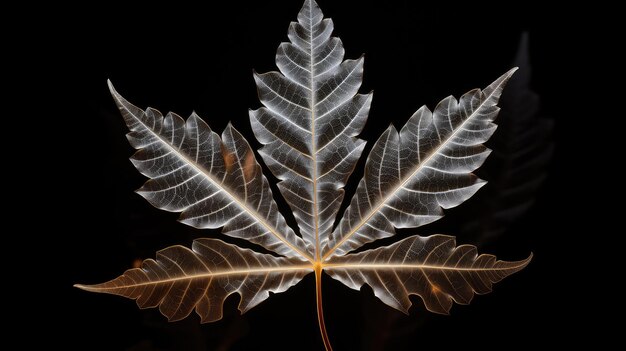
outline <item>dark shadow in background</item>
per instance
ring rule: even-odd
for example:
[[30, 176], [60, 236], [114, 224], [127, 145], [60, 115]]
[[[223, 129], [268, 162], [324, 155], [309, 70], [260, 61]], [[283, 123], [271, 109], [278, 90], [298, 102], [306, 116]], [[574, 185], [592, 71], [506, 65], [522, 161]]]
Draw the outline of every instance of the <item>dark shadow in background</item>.
[[[322, 346], [317, 326], [312, 275], [285, 293], [270, 298], [242, 317], [236, 309], [238, 296], [227, 299], [223, 321], [201, 326], [195, 314], [181, 322], [169, 323], [155, 310], [139, 311], [134, 302], [117, 297], [93, 294], [70, 288], [73, 283], [98, 283], [119, 275], [136, 260], [153, 257], [157, 250], [176, 243], [189, 246], [194, 238], [205, 236], [225, 238], [216, 231], [199, 231], [176, 222], [177, 215], [156, 210], [133, 192], [144, 180], [127, 159], [133, 152], [125, 139], [126, 129], [107, 91], [106, 78], [110, 78], [120, 93], [139, 106], [175, 112], [187, 117], [194, 110], [220, 133], [230, 119], [256, 149], [246, 111], [259, 106], [251, 73], [253, 68], [260, 72], [275, 70], [274, 54], [301, 5], [298, 0], [264, 3], [252, 1], [205, 5], [209, 10], [151, 5], [140, 10], [104, 6], [85, 11], [83, 17], [67, 19], [55, 32], [46, 33], [56, 45], [61, 63], [52, 73], [66, 87], [63, 94], [75, 103], [64, 123], [79, 126], [61, 150], [78, 156], [59, 167], [67, 167], [66, 188], [81, 206], [62, 216], [67, 233], [60, 240], [65, 250], [59, 256], [64, 275], [55, 279], [60, 297], [51, 315], [58, 314], [70, 321], [54, 339], [63, 349], [116, 350], [226, 350], [277, 349], [319, 350]], [[365, 78], [361, 92], [376, 89], [369, 120], [361, 136], [372, 144], [390, 122], [399, 127], [424, 103], [431, 107], [447, 95], [459, 96], [474, 87], [484, 87], [512, 66], [523, 31], [528, 33], [527, 51], [517, 53], [521, 68], [505, 96], [510, 102], [496, 121], [502, 125], [488, 145], [495, 150], [479, 174], [490, 182], [478, 194], [433, 225], [399, 232], [396, 240], [410, 234], [457, 234], [459, 243], [477, 243], [481, 250], [509, 260], [523, 259], [532, 250], [536, 257], [527, 269], [496, 285], [493, 294], [476, 297], [470, 306], [454, 306], [450, 317], [427, 313], [417, 297], [408, 317], [377, 301], [368, 287], [358, 293], [327, 277], [323, 278], [328, 332], [337, 350], [413, 350], [433, 347], [503, 349], [557, 342], [559, 337], [553, 329], [571, 305], [559, 299], [564, 289], [560, 252], [567, 235], [552, 210], [566, 192], [556, 181], [564, 176], [569, 126], [557, 109], [563, 97], [558, 82], [563, 73], [557, 57], [561, 34], [545, 25], [548, 14], [537, 8], [482, 7], [475, 3], [458, 6], [391, 0], [381, 3], [349, 1], [319, 1], [324, 13], [335, 21], [335, 34], [343, 39], [347, 58], [356, 58], [365, 51]], [[345, 195], [348, 201], [362, 172], [364, 159], [360, 161]], [[522, 203], [524, 209], [503, 221], [499, 213]], [[295, 223], [282, 199], [277, 200], [290, 224]], [[515, 189], [513, 200], [502, 189]], [[534, 165], [521, 174], [514, 173], [529, 164]], [[542, 98], [540, 106], [530, 89]], [[246, 242], [227, 239], [244, 247]]]

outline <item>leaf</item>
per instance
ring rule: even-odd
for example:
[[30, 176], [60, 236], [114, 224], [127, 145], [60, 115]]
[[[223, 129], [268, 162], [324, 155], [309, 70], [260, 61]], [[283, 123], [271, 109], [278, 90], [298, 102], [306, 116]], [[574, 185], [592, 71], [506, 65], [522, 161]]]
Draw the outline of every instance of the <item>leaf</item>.
[[199, 228], [218, 228], [224, 226], [224, 233], [233, 237], [244, 238], [277, 253], [290, 257], [307, 257], [305, 243], [294, 234], [278, 211], [266, 178], [264, 177], [249, 145], [242, 135], [229, 124], [220, 138], [207, 124], [194, 113], [185, 121], [178, 115], [171, 113], [164, 117], [159, 111], [149, 108], [145, 112], [131, 104], [120, 95], [109, 81], [109, 88], [130, 130], [128, 138], [132, 146], [139, 150], [131, 159], [136, 168], [150, 179], [137, 192], [157, 208], [181, 213], [180, 222]]
[[365, 284], [370, 285], [377, 297], [390, 306], [407, 313], [411, 305], [409, 295], [420, 295], [427, 309], [433, 312], [447, 314], [452, 306], [452, 301], [461, 304], [469, 304], [474, 294], [485, 294], [491, 291], [492, 284], [524, 268], [531, 261], [532, 253], [526, 260], [514, 262], [496, 261], [495, 256], [485, 254], [478, 256], [475, 246], [467, 245], [456, 246], [454, 237], [442, 235], [436, 235], [428, 237], [412, 236], [389, 246], [335, 258], [332, 264], [326, 265], [325, 270], [334, 278], [342, 282], [349, 287], [358, 290]]
[[311, 271], [315, 273], [318, 320], [325, 349], [332, 349], [323, 317], [322, 271], [356, 290], [368, 283], [383, 302], [406, 313], [410, 305], [409, 295], [419, 295], [431, 312], [448, 313], [453, 301], [466, 305], [476, 293], [488, 293], [493, 283], [524, 268], [532, 258], [517, 262], [496, 261], [493, 255], [477, 255], [475, 247], [467, 245], [456, 247], [453, 237], [441, 235], [424, 238], [414, 235], [390, 246], [353, 254], [348, 253], [368, 242], [394, 234], [395, 228], [417, 227], [442, 217], [442, 209], [456, 206], [474, 194], [484, 183], [471, 172], [480, 166], [490, 151], [482, 144], [494, 133], [498, 99], [514, 68], [483, 90], [472, 90], [459, 100], [448, 96], [432, 112], [422, 106], [398, 133], [391, 125], [376, 143], [367, 159], [364, 177], [337, 228], [332, 227], [344, 194], [343, 188], [366, 143], [357, 138], [367, 118], [372, 95], [357, 94], [362, 78], [363, 59], [343, 61], [342, 41], [331, 36], [333, 26], [313, 0], [306, 0], [297, 19], [289, 28], [290, 42], [280, 44], [276, 61], [280, 71], [254, 75], [263, 107], [250, 113], [251, 126], [263, 147], [259, 152], [279, 181], [278, 187], [295, 214], [301, 237], [288, 227], [272, 197], [272, 192], [247, 141], [229, 124], [220, 139], [194, 112], [186, 121], [172, 112], [164, 117], [155, 109], [142, 110], [126, 101], [110, 86], [111, 92], [131, 132], [127, 138], [138, 151], [131, 160], [140, 172], [150, 178], [138, 192], [157, 208], [181, 213], [181, 222], [200, 228], [220, 228], [228, 236], [245, 239], [284, 257], [259, 253], [214, 239], [197, 239], [190, 250], [178, 245], [159, 251], [156, 260], [145, 260], [141, 268], [131, 269], [109, 283], [76, 286], [82, 289], [134, 298], [141, 307], [158, 307], [171, 321], [183, 318], [195, 310], [204, 322], [220, 320], [224, 301], [233, 292], [241, 296], [239, 308], [243, 313], [267, 298], [270, 292], [283, 292]]
[[265, 107], [250, 112], [250, 119], [255, 136], [264, 146], [259, 152], [274, 175], [281, 180], [278, 187], [293, 211], [303, 238], [309, 244], [315, 247], [315, 255], [319, 254], [327, 240], [344, 195], [343, 188], [363, 150], [365, 142], [357, 137], [366, 122], [373, 94], [365, 95], [357, 94], [362, 81], [363, 59], [343, 61], [344, 49], [340, 38], [330, 37], [333, 30], [333, 20], [323, 18], [322, 12], [314, 1], [306, 1], [298, 16], [298, 22], [290, 23], [288, 36], [291, 43], [280, 43], [276, 58], [276, 63], [280, 71], [254, 75], [260, 99]]
[[191, 250], [182, 246], [173, 246], [158, 252], [156, 261], [151, 259], [144, 260], [141, 267], [128, 270], [120, 277], [105, 283], [89, 286], [78, 285], [79, 288], [94, 292], [114, 294], [137, 300], [138, 306], [142, 308], [159, 307], [160, 311], [171, 321], [183, 319], [191, 313], [194, 307], [203, 322], [212, 322], [222, 318], [222, 306], [224, 301], [230, 294], [237, 293], [241, 295], [239, 310], [243, 313], [269, 297], [269, 292], [279, 293], [298, 283], [302, 277], [312, 271], [311, 266], [293, 258], [278, 258], [268, 254], [261, 254], [213, 239], [196, 239]]
[[499, 110], [496, 105], [505, 84], [516, 69], [512, 69], [483, 90], [475, 89], [463, 95], [459, 101], [450, 96], [440, 102], [432, 113], [425, 105], [415, 113], [398, 133], [393, 125], [386, 130], [373, 147], [366, 163], [364, 176], [358, 186], [355, 194], [340, 223], [331, 236], [327, 247], [324, 252], [323, 261], [332, 255], [341, 255], [374, 240], [394, 235], [394, 228], [413, 228], [435, 221], [443, 216], [442, 208], [450, 208], [458, 205], [469, 198], [486, 183], [470, 173], [483, 163], [490, 151], [482, 144], [492, 135], [497, 127], [492, 123]]

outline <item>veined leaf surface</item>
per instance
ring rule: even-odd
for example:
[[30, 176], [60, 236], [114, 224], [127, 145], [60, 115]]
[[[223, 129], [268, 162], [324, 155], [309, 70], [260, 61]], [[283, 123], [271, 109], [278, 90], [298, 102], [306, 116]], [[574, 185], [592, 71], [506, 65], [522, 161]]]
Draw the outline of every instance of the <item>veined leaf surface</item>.
[[165, 116], [153, 108], [143, 110], [126, 101], [110, 84], [111, 92], [130, 130], [128, 140], [138, 150], [131, 160], [140, 172], [150, 178], [138, 192], [157, 208], [181, 213], [181, 222], [199, 228], [221, 228], [224, 234], [249, 241], [279, 255], [263, 254], [215, 239], [197, 239], [190, 250], [178, 245], [161, 250], [156, 257], [108, 282], [94, 285], [76, 285], [83, 290], [121, 295], [136, 300], [140, 307], [157, 307], [171, 320], [180, 320], [195, 310], [205, 323], [221, 319], [224, 300], [236, 292], [241, 298], [239, 308], [243, 313], [269, 297], [269, 292], [279, 293], [298, 283], [307, 273], [315, 272], [318, 319], [325, 349], [332, 349], [323, 318], [322, 271], [355, 290], [367, 283], [385, 304], [407, 313], [411, 295], [420, 295], [429, 311], [448, 314], [453, 302], [468, 304], [474, 295], [490, 292], [492, 284], [524, 268], [532, 258], [515, 262], [497, 261], [493, 255], [478, 255], [473, 245], [456, 246], [454, 238], [443, 234], [429, 237], [411, 236], [391, 245], [357, 253], [349, 253], [376, 239], [393, 236], [396, 228], [414, 228], [440, 218], [445, 208], [455, 207], [470, 197], [485, 183], [471, 173], [482, 164], [490, 151], [482, 144], [494, 133], [499, 97], [514, 68], [483, 90], [475, 89], [459, 98], [447, 97], [432, 111], [422, 106], [398, 132], [391, 125], [375, 143], [366, 163], [365, 174], [336, 229], [332, 227], [344, 195], [344, 186], [364, 148], [365, 142], [357, 137], [366, 121], [373, 95], [358, 94], [363, 72], [363, 59], [343, 61], [343, 42], [332, 36], [333, 22], [324, 18], [315, 0], [305, 0], [297, 22], [290, 23], [288, 35], [290, 42], [279, 45], [276, 62], [280, 71], [254, 75], [263, 107], [250, 112], [251, 127], [263, 146], [259, 153], [279, 181], [278, 187], [294, 213], [299, 235], [287, 225], [272, 196], [271, 189], [246, 139], [229, 123], [220, 138], [195, 112], [186, 120], [171, 112]]
[[250, 119], [257, 139], [265, 145], [259, 152], [274, 175], [282, 181], [277, 185], [294, 212], [303, 239], [315, 249], [315, 256], [319, 258], [321, 250], [326, 243], [344, 195], [343, 187], [361, 154], [365, 145], [363, 140], [356, 138], [366, 122], [372, 95], [357, 94], [362, 81], [363, 59], [343, 61], [344, 49], [340, 39], [332, 36], [333, 20], [323, 18], [322, 12], [314, 1], [307, 1], [298, 16], [298, 21], [290, 23], [288, 36], [291, 43], [282, 43], [277, 50], [276, 64], [281, 71], [255, 75], [260, 99], [265, 107], [250, 112]]

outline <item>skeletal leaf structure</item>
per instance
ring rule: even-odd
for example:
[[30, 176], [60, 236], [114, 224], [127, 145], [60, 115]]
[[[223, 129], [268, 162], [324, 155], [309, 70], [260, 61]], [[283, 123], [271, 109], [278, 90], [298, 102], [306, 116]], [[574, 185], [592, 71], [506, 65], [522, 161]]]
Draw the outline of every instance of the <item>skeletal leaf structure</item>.
[[499, 110], [496, 104], [513, 69], [482, 90], [474, 89], [457, 100], [451, 96], [441, 101], [433, 111], [422, 106], [399, 131], [391, 125], [375, 143], [366, 161], [365, 172], [346, 211], [336, 227], [332, 227], [344, 197], [344, 187], [366, 143], [357, 137], [367, 120], [372, 94], [359, 94], [363, 70], [363, 59], [345, 61], [342, 40], [331, 36], [334, 22], [325, 18], [314, 0], [306, 0], [295, 22], [288, 27], [289, 42], [279, 45], [276, 61], [279, 71], [254, 75], [262, 107], [249, 113], [256, 138], [264, 145], [258, 152], [272, 173], [280, 180], [278, 187], [298, 222], [297, 232], [287, 225], [272, 196], [272, 191], [248, 142], [230, 123], [220, 137], [195, 113], [186, 120], [172, 112], [164, 116], [154, 108], [143, 110], [126, 101], [109, 82], [110, 91], [129, 128], [128, 140], [137, 151], [131, 159], [136, 168], [149, 179], [137, 192], [157, 208], [181, 213], [180, 221], [197, 228], [222, 228], [223, 233], [264, 247], [276, 255], [258, 253], [215, 239], [196, 239], [191, 248], [175, 246], [159, 251], [156, 257], [106, 283], [76, 286], [89, 291], [120, 295], [134, 299], [141, 308], [156, 307], [171, 321], [182, 319], [195, 310], [204, 323], [221, 319], [224, 299], [235, 292], [241, 296], [239, 310], [244, 313], [269, 297], [269, 292], [281, 293], [299, 282], [306, 274], [315, 273], [318, 319], [325, 348], [332, 349], [323, 320], [321, 276], [323, 272], [357, 290], [367, 283], [382, 302], [407, 314], [411, 303], [409, 295], [419, 295], [429, 311], [448, 314], [453, 302], [468, 304], [474, 295], [490, 292], [492, 284], [524, 268], [532, 258], [514, 262], [497, 261], [493, 255], [479, 254], [473, 245], [456, 246], [454, 237], [444, 235], [410, 236], [389, 246], [351, 254], [366, 243], [395, 235], [395, 228], [414, 228], [442, 218], [443, 210], [461, 204], [486, 183], [470, 173], [479, 167], [490, 152], [483, 144], [497, 128], [493, 122]]

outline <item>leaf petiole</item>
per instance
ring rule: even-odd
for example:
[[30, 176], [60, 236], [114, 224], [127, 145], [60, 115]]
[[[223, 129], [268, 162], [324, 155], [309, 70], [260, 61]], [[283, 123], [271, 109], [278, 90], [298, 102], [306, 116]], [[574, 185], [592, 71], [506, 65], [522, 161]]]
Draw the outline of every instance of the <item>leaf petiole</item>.
[[322, 290], [322, 278], [321, 276], [323, 268], [322, 263], [316, 262], [314, 268], [315, 268], [316, 294], [317, 312], [320, 331], [326, 351], [332, 351], [332, 347], [326, 330], [323, 311]]

